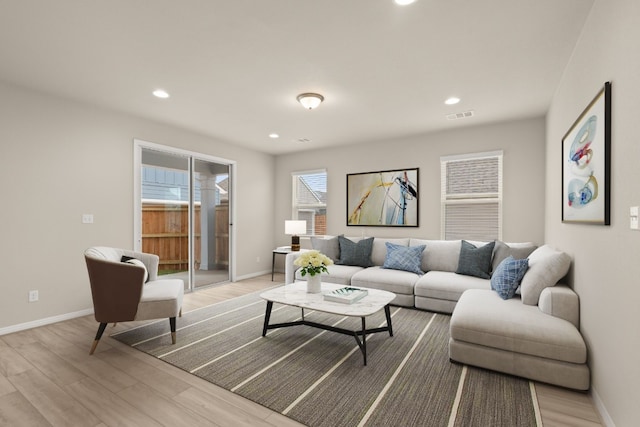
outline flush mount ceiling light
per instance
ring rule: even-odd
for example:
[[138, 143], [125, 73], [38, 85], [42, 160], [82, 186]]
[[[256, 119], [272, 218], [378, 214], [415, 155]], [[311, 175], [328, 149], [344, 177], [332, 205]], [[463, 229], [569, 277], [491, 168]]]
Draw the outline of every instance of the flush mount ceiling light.
[[396, 4], [401, 5], [408, 5], [416, 1], [414, 0], [394, 0]]
[[313, 109], [317, 108], [324, 99], [322, 95], [315, 93], [304, 93], [297, 96], [298, 101], [304, 108], [309, 109]]
[[154, 96], [164, 99], [168, 98], [171, 96], [165, 90], [161, 89], [157, 89], [152, 92]]
[[445, 104], [448, 105], [454, 105], [460, 102], [460, 98], [455, 97], [451, 97], [446, 100], [445, 99]]
[[279, 134], [275, 133], [270, 133], [269, 136], [270, 138], [275, 139], [279, 138]]

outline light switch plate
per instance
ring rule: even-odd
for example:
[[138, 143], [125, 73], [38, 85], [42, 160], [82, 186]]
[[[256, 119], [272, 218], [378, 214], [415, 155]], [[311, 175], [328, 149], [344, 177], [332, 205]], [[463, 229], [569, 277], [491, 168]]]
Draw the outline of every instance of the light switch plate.
[[638, 230], [639, 228], [639, 208], [640, 207], [636, 206], [634, 207], [630, 207], [630, 228], [634, 230]]

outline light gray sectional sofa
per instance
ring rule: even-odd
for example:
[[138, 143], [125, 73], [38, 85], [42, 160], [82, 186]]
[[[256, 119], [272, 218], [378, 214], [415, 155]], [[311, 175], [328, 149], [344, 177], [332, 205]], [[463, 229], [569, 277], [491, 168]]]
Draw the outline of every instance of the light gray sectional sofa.
[[[312, 238], [312, 246], [333, 259], [336, 264], [328, 267], [328, 273], [323, 273], [323, 281], [348, 285], [381, 289], [393, 292], [398, 296], [391, 304], [451, 314], [450, 358], [455, 361], [578, 390], [587, 390], [591, 382], [587, 363], [587, 349], [579, 330], [579, 302], [577, 294], [567, 286], [557, 283], [567, 274], [571, 261], [569, 256], [546, 245], [539, 247], [531, 243], [505, 243], [496, 241], [491, 249], [490, 265], [482, 268], [488, 268], [489, 275], [476, 274], [472, 265], [471, 276], [465, 263], [470, 262], [464, 255], [470, 253], [461, 246], [481, 248], [489, 242], [471, 242], [473, 247], [459, 240], [448, 241], [407, 238], [395, 239], [373, 238], [370, 253], [370, 266], [340, 264], [340, 243], [345, 243], [345, 238], [327, 237], [323, 239]], [[528, 268], [521, 281], [518, 296], [504, 300], [492, 289], [490, 275], [508, 256], [518, 259], [528, 258]], [[390, 262], [386, 252], [395, 246], [424, 246], [419, 264], [423, 274], [400, 269], [384, 268]], [[293, 263], [299, 253], [294, 252], [287, 255], [285, 263], [285, 283], [291, 283], [295, 280], [304, 280]], [[357, 244], [366, 238], [349, 237], [349, 241]]]

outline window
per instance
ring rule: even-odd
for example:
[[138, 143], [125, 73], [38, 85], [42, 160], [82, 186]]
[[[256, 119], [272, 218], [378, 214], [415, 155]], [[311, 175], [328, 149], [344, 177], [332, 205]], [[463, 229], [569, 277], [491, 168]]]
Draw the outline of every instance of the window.
[[326, 218], [327, 180], [326, 170], [315, 171], [297, 172], [292, 174], [293, 187], [293, 193], [292, 202], [293, 206], [292, 219], [306, 220], [307, 224], [307, 235], [322, 235], [326, 234]]
[[496, 152], [480, 153], [466, 155], [441, 157], [441, 238], [450, 240], [459, 239], [489, 241], [502, 238], [502, 167], [503, 155], [501, 150]]

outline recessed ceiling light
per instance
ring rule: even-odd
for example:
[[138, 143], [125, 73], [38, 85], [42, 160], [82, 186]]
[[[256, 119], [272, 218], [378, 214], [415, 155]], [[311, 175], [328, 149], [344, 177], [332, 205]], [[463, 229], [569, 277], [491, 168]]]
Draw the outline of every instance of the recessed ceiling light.
[[460, 98], [454, 97], [449, 97], [445, 102], [446, 105], [454, 105], [460, 102]]
[[279, 134], [275, 133], [270, 133], [269, 136], [270, 138], [275, 139], [279, 138]]
[[414, 0], [394, 0], [396, 4], [401, 5], [408, 5], [416, 1]]
[[153, 91], [153, 95], [159, 98], [165, 99], [170, 97], [169, 93], [162, 89], [157, 89]]

